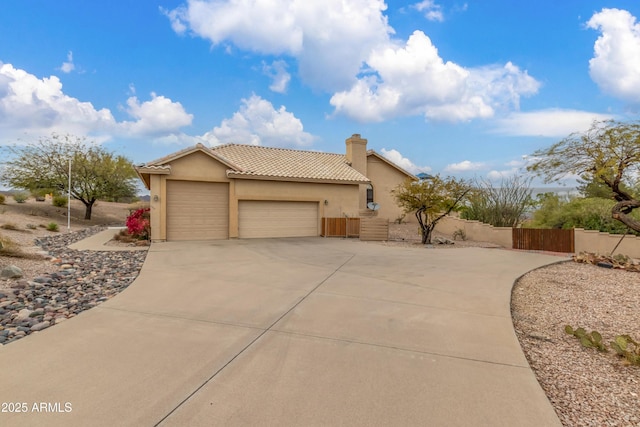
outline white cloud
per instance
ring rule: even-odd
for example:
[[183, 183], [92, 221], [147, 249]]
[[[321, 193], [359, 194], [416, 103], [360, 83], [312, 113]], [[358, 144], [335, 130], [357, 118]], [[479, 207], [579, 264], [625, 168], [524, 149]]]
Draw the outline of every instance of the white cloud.
[[225, 143], [235, 143], [284, 147], [308, 146], [312, 143], [314, 138], [311, 134], [304, 132], [302, 122], [291, 113], [283, 106], [276, 110], [271, 103], [256, 95], [252, 95], [249, 99], [242, 99], [242, 106], [231, 118], [223, 120], [221, 124], [201, 137], [213, 145]]
[[401, 153], [394, 149], [386, 150], [385, 148], [381, 148], [381, 153], [385, 158], [399, 166], [405, 170], [415, 175], [422, 172], [429, 172], [432, 168], [425, 166], [418, 166], [409, 159], [401, 155]]
[[426, 119], [441, 120], [453, 122], [492, 117], [498, 111], [507, 111], [519, 108], [520, 97], [536, 94], [540, 85], [536, 80], [510, 62], [502, 66], [488, 66], [476, 68], [466, 68], [449, 61], [445, 62], [439, 55], [437, 49], [423, 32], [415, 31], [404, 45], [389, 44], [372, 52], [367, 61], [370, 69], [368, 74], [360, 78], [349, 90], [336, 93], [330, 100], [336, 112], [364, 122], [386, 120], [397, 116], [424, 115]]
[[556, 137], [564, 137], [574, 132], [580, 132], [585, 131], [590, 127], [594, 120], [600, 121], [615, 118], [611, 115], [575, 110], [553, 109], [549, 109], [525, 113], [519, 112], [513, 113], [504, 118], [497, 120], [496, 132], [512, 136], [533, 136]]
[[303, 80], [315, 87], [328, 90], [336, 90], [350, 84], [373, 47], [387, 41], [391, 30], [383, 13], [387, 6], [383, 0], [329, 0], [319, 1], [297, 0], [263, 0], [259, 1], [243, 0], [190, 0], [172, 11], [162, 10], [169, 19], [173, 29], [181, 35], [188, 30], [192, 34], [210, 41], [214, 46], [229, 43], [243, 50], [269, 55], [290, 55], [299, 61], [299, 71]]
[[39, 79], [23, 70], [14, 68], [11, 64], [0, 64], [0, 124], [5, 138], [11, 139], [29, 134], [37, 136], [54, 132], [85, 134], [91, 132], [101, 132], [112, 128], [115, 124], [114, 118], [108, 109], [96, 110], [90, 102], [82, 102], [63, 93], [61, 83], [58, 77], [52, 76]]
[[269, 89], [275, 92], [280, 93], [285, 93], [291, 78], [291, 75], [286, 71], [287, 65], [285, 61], [279, 60], [274, 62], [270, 65], [263, 64], [263, 72], [272, 79], [272, 83], [269, 87]]
[[127, 101], [128, 107], [124, 110], [135, 120], [120, 122], [116, 121], [111, 111], [107, 108], [97, 109], [89, 102], [84, 102], [65, 94], [60, 79], [55, 76], [46, 77], [41, 79], [23, 70], [14, 68], [11, 64], [0, 63], [0, 126], [2, 137], [0, 142], [4, 143], [21, 138], [47, 136], [54, 132], [63, 134], [69, 133], [81, 136], [85, 135], [103, 141], [115, 135], [137, 138], [160, 137], [179, 132], [179, 128], [191, 124], [191, 115], [186, 113], [180, 104], [162, 96], [153, 95], [150, 101], [141, 102], [134, 96]]
[[67, 55], [67, 61], [62, 64], [60, 68], [61, 71], [68, 74], [69, 73], [75, 69], [75, 66], [73, 60], [73, 52], [69, 51]]
[[426, 18], [431, 21], [444, 22], [444, 17], [441, 6], [436, 4], [434, 0], [424, 0], [412, 6], [418, 11], [423, 12]]
[[625, 10], [604, 8], [601, 12], [594, 14], [587, 24], [588, 27], [602, 32], [594, 46], [594, 57], [589, 61], [591, 78], [596, 82], [603, 92], [632, 103], [640, 103], [640, 24], [636, 23], [636, 18]]
[[451, 173], [461, 172], [474, 171], [483, 169], [485, 166], [485, 164], [480, 162], [472, 162], [468, 160], [464, 160], [464, 161], [457, 163], [447, 165], [444, 169], [445, 172], [453, 172]]
[[147, 136], [159, 135], [175, 133], [178, 129], [190, 125], [194, 116], [186, 112], [181, 104], [163, 96], [157, 96], [155, 93], [151, 93], [151, 100], [147, 101], [141, 103], [136, 96], [128, 98], [125, 110], [128, 114], [136, 120], [131, 122], [127, 121], [119, 125], [125, 129], [127, 133], [132, 135]]

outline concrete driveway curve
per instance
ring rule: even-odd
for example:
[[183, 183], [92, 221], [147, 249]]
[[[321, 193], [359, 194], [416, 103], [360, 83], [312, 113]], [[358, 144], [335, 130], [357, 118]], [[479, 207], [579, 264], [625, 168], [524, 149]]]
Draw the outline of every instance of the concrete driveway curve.
[[[111, 300], [64, 323], [1, 348], [0, 425], [121, 426], [338, 425], [361, 426], [560, 426], [559, 420], [528, 365], [514, 333], [510, 313], [510, 291], [515, 280], [526, 271], [563, 259], [544, 254], [475, 248], [448, 250], [391, 247], [351, 240], [312, 238], [167, 243], [153, 244], [140, 275], [128, 289]], [[16, 404], [26, 411], [16, 414]]]

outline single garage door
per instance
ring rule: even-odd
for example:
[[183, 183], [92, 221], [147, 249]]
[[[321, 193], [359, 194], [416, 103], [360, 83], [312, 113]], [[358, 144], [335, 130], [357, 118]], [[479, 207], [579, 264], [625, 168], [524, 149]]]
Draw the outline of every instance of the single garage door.
[[267, 201], [239, 201], [239, 238], [289, 237], [318, 236], [318, 202]]
[[227, 183], [215, 183], [188, 181], [177, 181], [167, 180], [167, 240], [173, 241], [182, 240], [201, 240], [228, 239], [229, 192]]

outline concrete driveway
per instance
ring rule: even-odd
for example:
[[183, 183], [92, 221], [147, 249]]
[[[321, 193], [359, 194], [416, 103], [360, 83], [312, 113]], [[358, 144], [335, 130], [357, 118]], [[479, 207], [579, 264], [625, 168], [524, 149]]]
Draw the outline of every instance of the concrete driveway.
[[[514, 282], [522, 273], [563, 258], [541, 254], [478, 248], [447, 250], [390, 247], [351, 240], [311, 238], [153, 244], [139, 278], [119, 296], [62, 324], [0, 348], [0, 403], [0, 425], [52, 425], [79, 426], [94, 425], [177, 426], [282, 425], [560, 426], [559, 421], [524, 358], [514, 332], [510, 315], [510, 291]], [[8, 403], [26, 403], [27, 413], [10, 413]]]

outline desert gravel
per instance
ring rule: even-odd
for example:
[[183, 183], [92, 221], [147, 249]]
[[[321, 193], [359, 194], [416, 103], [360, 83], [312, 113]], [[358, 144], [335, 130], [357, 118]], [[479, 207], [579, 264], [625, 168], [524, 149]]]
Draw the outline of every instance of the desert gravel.
[[589, 332], [595, 330], [601, 333], [603, 341], [607, 344], [620, 334], [627, 334], [640, 341], [640, 274], [572, 262], [565, 262], [536, 270], [523, 276], [515, 286], [512, 295], [512, 314], [515, 330], [528, 361], [564, 426], [640, 426], [640, 366], [626, 366], [611, 349], [608, 353], [599, 353], [595, 349], [583, 348], [577, 339], [563, 332], [565, 325], [584, 328]]

